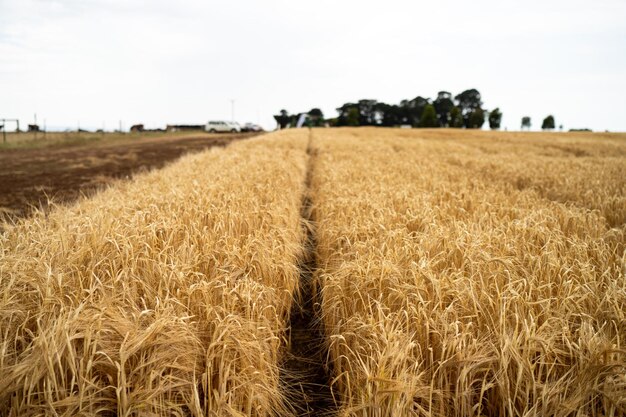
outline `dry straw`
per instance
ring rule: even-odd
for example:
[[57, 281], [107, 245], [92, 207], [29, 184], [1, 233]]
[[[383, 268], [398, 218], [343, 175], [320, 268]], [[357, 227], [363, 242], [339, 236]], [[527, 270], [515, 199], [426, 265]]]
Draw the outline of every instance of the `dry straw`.
[[298, 283], [298, 260], [301, 255], [303, 235], [299, 213], [306, 169], [306, 136], [281, 133], [186, 157], [165, 169], [140, 176], [134, 181], [120, 183], [90, 199], [21, 221], [0, 236], [0, 415], [120, 415], [268, 416], [286, 414], [279, 378], [280, 351], [294, 292]]
[[[310, 174], [319, 268], [316, 275], [333, 386], [344, 416], [616, 416], [626, 414], [626, 178], [624, 174], [626, 143], [618, 136], [488, 134], [473, 131], [315, 130]], [[187, 157], [164, 169], [115, 186], [93, 198], [22, 221], [0, 235], [0, 415], [123, 415], [272, 416], [292, 413], [279, 376], [290, 309], [297, 289], [304, 237], [300, 208], [305, 189], [307, 132], [288, 131]]]
[[342, 416], [616, 416], [626, 415], [626, 229], [624, 216], [626, 208], [626, 142], [621, 138], [495, 134], [446, 131], [357, 130], [316, 131], [313, 143], [317, 153], [312, 179], [312, 194], [318, 234], [318, 279], [330, 363], [335, 375], [333, 386], [342, 402]]

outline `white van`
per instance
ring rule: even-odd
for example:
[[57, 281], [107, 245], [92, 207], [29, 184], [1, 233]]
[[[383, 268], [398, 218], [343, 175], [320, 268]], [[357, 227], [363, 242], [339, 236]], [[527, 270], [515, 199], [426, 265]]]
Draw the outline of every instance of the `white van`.
[[238, 123], [234, 122], [222, 121], [209, 121], [205, 127], [205, 131], [212, 133], [221, 132], [228, 132], [237, 133], [241, 132], [241, 128]]

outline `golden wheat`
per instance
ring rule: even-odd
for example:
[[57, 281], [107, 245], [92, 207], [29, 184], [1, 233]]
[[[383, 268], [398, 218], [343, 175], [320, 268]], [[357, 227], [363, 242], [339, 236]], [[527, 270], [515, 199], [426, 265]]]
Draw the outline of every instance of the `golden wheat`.
[[300, 208], [304, 193], [311, 199], [318, 245], [316, 280], [334, 388], [344, 416], [469, 416], [494, 415], [616, 416], [626, 414], [626, 186], [624, 174], [626, 144], [620, 135], [542, 135], [440, 130], [338, 129], [312, 131], [311, 190], [305, 191], [307, 131], [287, 131], [187, 157], [162, 170], [120, 183], [88, 200], [19, 222], [0, 235], [0, 415], [190, 415], [273, 416], [294, 412], [279, 376], [290, 310], [298, 289], [298, 268], [305, 240]]
[[584, 416], [613, 416], [626, 415], [626, 227], [624, 223], [626, 141], [612, 138], [592, 140], [570, 135], [528, 136], [466, 132], [350, 129], [316, 131], [312, 143], [316, 153], [312, 178], [313, 217], [317, 224], [318, 285], [334, 383], [345, 416]]
[[283, 415], [289, 411], [284, 403], [279, 380], [280, 350], [299, 276], [298, 262], [302, 249], [303, 232], [299, 213], [306, 169], [306, 136], [291, 131], [235, 144], [226, 149], [187, 156], [165, 169], [140, 176], [136, 181], [120, 183], [90, 199], [18, 222], [0, 236], [0, 415], [211, 415], [252, 416]]

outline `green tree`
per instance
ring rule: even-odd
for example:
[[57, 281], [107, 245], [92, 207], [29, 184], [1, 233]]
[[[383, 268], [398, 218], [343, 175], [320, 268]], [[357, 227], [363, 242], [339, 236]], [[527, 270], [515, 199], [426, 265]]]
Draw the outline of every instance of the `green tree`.
[[402, 110], [400, 106], [396, 105], [390, 105], [383, 102], [377, 102], [375, 107], [375, 111], [377, 118], [380, 122], [380, 125], [388, 127], [394, 126], [402, 124]]
[[475, 89], [468, 89], [459, 94], [455, 96], [455, 100], [458, 102], [458, 106], [460, 107], [462, 111], [467, 109], [471, 110], [482, 107], [481, 95], [479, 91]]
[[433, 105], [429, 104], [424, 107], [419, 123], [419, 127], [427, 128], [430, 127], [438, 127], [439, 125], [437, 118], [437, 114], [435, 109]]
[[308, 113], [308, 123], [307, 121], [308, 126], [313, 127], [319, 127], [323, 126], [325, 121], [324, 118], [323, 112], [318, 108], [312, 108]]
[[457, 107], [456, 106], [451, 109], [450, 114], [450, 121], [449, 123], [450, 127], [457, 128], [462, 128], [464, 125], [464, 121], [461, 112], [461, 110]]
[[308, 113], [308, 115], [312, 117], [316, 117], [323, 118], [323, 112], [318, 108], [312, 108]]
[[438, 117], [440, 126], [447, 127], [450, 123], [450, 113], [454, 105], [452, 98], [452, 94], [446, 91], [439, 91], [437, 97], [433, 103], [435, 109]]
[[544, 130], [551, 130], [555, 128], [555, 120], [553, 116], [551, 115], [549, 115], [543, 120], [541, 128]]
[[359, 112], [358, 108], [358, 104], [354, 103], [346, 103], [340, 107], [336, 109], [339, 114], [337, 118], [337, 126], [346, 126], [350, 125], [348, 122], [348, 117], [351, 112], [353, 113], [352, 109], [356, 109], [357, 119], [357, 126], [358, 124], [358, 116]]
[[375, 112], [377, 101], [370, 99], [362, 99], [357, 102], [359, 114], [359, 125], [363, 126], [376, 125], [376, 116]]
[[531, 118], [528, 116], [524, 116], [521, 120], [521, 128], [522, 130], [525, 128], [529, 130], [531, 127]]
[[[470, 122], [470, 118], [472, 114], [476, 110], [482, 108], [482, 104], [481, 95], [479, 91], [475, 89], [470, 89], [464, 91], [456, 96], [455, 95], [455, 99], [460, 110], [463, 116], [465, 127], [470, 128], [474, 125]], [[477, 119], [473, 121], [476, 123]]]
[[402, 123], [410, 124], [415, 127], [419, 126], [420, 121], [424, 110], [427, 105], [429, 105], [430, 99], [419, 96], [411, 100], [402, 100], [400, 104], [402, 115]]
[[485, 115], [483, 110], [481, 108], [477, 108], [469, 114], [467, 127], [470, 128], [475, 128], [480, 129], [484, 123], [485, 119]]
[[489, 120], [489, 127], [494, 130], [500, 128], [501, 124], [502, 117], [502, 113], [500, 112], [499, 108], [496, 108], [490, 112], [489, 113], [488, 122]]
[[346, 125], [349, 126], [359, 126], [359, 118], [360, 114], [358, 108], [356, 107], [350, 107], [348, 110], [346, 118]]

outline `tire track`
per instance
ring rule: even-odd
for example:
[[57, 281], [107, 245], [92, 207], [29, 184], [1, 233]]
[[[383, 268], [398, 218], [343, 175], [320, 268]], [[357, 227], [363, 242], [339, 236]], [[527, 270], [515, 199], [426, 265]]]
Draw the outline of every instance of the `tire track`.
[[315, 155], [315, 151], [312, 147], [313, 132], [309, 129], [309, 143], [306, 151], [309, 157], [301, 213], [302, 221], [306, 230], [303, 255], [300, 264], [300, 283], [299, 294], [292, 308], [290, 319], [289, 340], [287, 357], [283, 365], [282, 379], [283, 385], [286, 389], [286, 397], [292, 406], [294, 413], [299, 416], [335, 415], [337, 409], [330, 386], [330, 377], [325, 362], [327, 353], [323, 339], [320, 316], [320, 305], [314, 301], [318, 298], [314, 292], [316, 288], [313, 282], [315, 272], [317, 268], [316, 251], [317, 244], [315, 223], [312, 217], [312, 202], [310, 198], [310, 185]]

